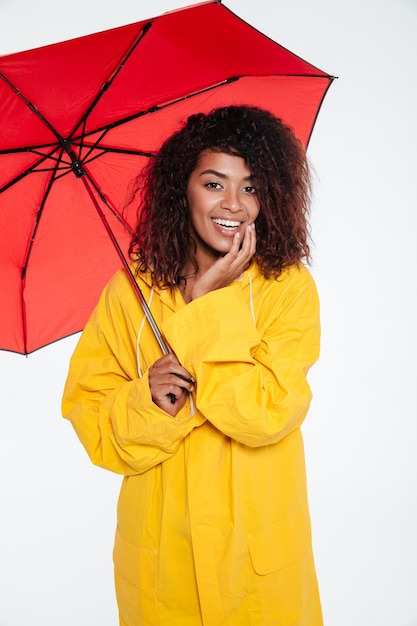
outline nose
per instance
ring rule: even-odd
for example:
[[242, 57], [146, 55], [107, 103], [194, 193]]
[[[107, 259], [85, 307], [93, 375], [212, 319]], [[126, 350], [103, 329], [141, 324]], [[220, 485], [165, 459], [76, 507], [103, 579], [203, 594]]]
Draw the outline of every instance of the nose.
[[222, 208], [226, 209], [233, 213], [239, 211], [241, 207], [241, 200], [237, 189], [230, 185], [225, 191], [224, 196], [222, 202]]

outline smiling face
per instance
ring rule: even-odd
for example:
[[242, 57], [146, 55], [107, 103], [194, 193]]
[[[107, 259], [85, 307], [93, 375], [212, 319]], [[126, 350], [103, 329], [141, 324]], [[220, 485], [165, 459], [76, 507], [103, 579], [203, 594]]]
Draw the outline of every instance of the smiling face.
[[254, 222], [259, 213], [259, 202], [251, 172], [242, 157], [226, 153], [207, 150], [201, 154], [198, 162], [189, 179], [187, 190], [191, 234], [197, 245], [197, 262], [199, 266], [208, 267], [220, 256], [225, 255], [230, 249], [234, 235], [240, 230], [242, 240], [247, 226]]

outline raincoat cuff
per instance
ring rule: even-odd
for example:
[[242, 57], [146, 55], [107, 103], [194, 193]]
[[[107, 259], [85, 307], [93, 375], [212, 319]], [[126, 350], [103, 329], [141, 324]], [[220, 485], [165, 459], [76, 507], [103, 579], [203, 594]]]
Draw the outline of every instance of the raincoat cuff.
[[166, 418], [170, 421], [175, 420], [179, 420], [183, 422], [194, 418], [195, 426], [201, 425], [205, 420], [201, 415], [196, 415], [196, 411], [194, 401], [192, 395], [189, 395], [184, 405], [176, 415], [172, 416], [159, 407], [153, 400], [150, 392], [148, 376], [148, 372], [147, 370], [137, 382], [133, 394], [134, 399], [130, 400], [133, 409], [137, 407], [139, 402], [141, 407], [141, 413], [145, 409], [148, 413], [153, 413], [157, 416]]

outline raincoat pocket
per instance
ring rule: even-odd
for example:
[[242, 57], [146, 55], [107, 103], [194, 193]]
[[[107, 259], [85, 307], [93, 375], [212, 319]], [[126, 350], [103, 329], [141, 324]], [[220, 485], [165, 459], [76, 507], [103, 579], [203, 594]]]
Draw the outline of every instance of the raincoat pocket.
[[156, 623], [157, 554], [157, 550], [151, 547], [135, 545], [124, 538], [118, 528], [116, 532], [115, 543], [113, 555], [115, 570], [116, 593], [120, 612], [120, 617], [127, 626], [135, 626], [140, 623], [147, 626]]
[[248, 536], [248, 544], [253, 567], [255, 571], [258, 575], [264, 575], [272, 573], [289, 565], [303, 556], [308, 550], [310, 546], [310, 527], [308, 515], [300, 515], [273, 525], [264, 531], [257, 533]]

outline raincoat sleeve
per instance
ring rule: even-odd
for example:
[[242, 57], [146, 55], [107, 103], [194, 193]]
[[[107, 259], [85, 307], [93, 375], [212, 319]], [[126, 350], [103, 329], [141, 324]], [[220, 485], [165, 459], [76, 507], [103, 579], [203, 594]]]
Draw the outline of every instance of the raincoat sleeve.
[[257, 293], [254, 284], [254, 302], [257, 321], [255, 326], [249, 299], [237, 282], [196, 299], [180, 310], [163, 324], [163, 331], [180, 361], [196, 380], [196, 407], [207, 420], [226, 435], [243, 444], [254, 447], [276, 443], [299, 427], [304, 419], [311, 401], [311, 393], [306, 374], [318, 357], [320, 336], [319, 303], [314, 281], [307, 269], [301, 267], [292, 269], [275, 282], [263, 279]]
[[141, 473], [174, 455], [183, 438], [196, 426], [205, 420], [199, 415], [190, 416], [189, 402], [184, 406], [174, 419], [153, 403], [149, 388], [147, 372], [139, 379], [136, 358], [136, 327], [126, 312], [129, 308], [129, 299], [120, 302], [121, 282], [126, 279], [117, 274], [104, 291], [98, 305], [87, 324], [71, 359], [69, 372], [64, 391], [62, 406], [63, 416], [70, 420], [78, 436], [94, 464], [124, 475], [131, 475]]

